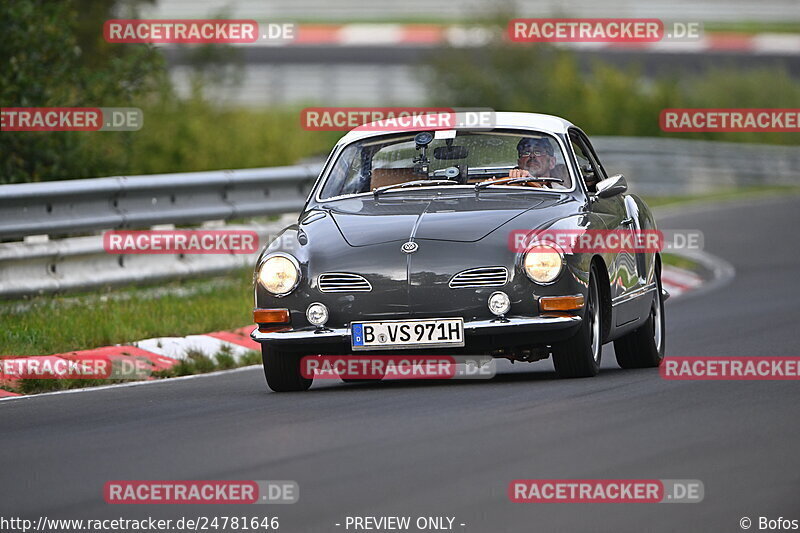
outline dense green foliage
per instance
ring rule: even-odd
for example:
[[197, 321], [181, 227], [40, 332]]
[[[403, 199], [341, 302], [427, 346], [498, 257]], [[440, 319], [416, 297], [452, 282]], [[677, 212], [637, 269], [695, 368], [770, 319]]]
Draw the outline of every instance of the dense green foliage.
[[562, 116], [579, 125], [592, 135], [659, 136], [773, 144], [797, 144], [800, 140], [798, 133], [763, 132], [664, 133], [660, 130], [659, 115], [664, 108], [795, 108], [800, 100], [800, 83], [784, 70], [774, 69], [737, 70], [716, 68], [702, 74], [682, 75], [680, 79], [647, 79], [635, 69], [623, 70], [596, 61], [587, 69], [581, 67], [572, 52], [546, 46], [502, 43], [479, 49], [448, 49], [434, 58], [428, 83], [435, 98], [432, 104], [459, 107], [489, 107], [496, 110], [535, 112]]
[[120, 147], [110, 136], [103, 146], [108, 150], [129, 150], [120, 154], [120, 158], [127, 156], [125, 163], [119, 163], [114, 171], [105, 174], [139, 174], [232, 168], [248, 168], [294, 164], [307, 157], [325, 157], [342, 132], [309, 132], [302, 129], [300, 122], [300, 108], [277, 110], [220, 109], [198, 98], [185, 101], [176, 100], [145, 110], [145, 127], [136, 132], [129, 147]]
[[[189, 52], [195, 72], [190, 81], [192, 97], [178, 99], [169, 83], [164, 56], [151, 45], [107, 44], [102, 36], [103, 22], [110, 18], [135, 18], [139, 5], [153, 0], [67, 0], [63, 2], [21, 0], [0, 3], [0, 58], [3, 68], [0, 101], [3, 107], [45, 106], [54, 107], [138, 107], [144, 111], [144, 128], [134, 132], [0, 132], [0, 184], [20, 182], [294, 164], [306, 158], [324, 156], [341, 133], [303, 131], [299, 114], [302, 107], [271, 109], [235, 109], [219, 107], [203, 95], [205, 86], [236, 84], [237, 50], [224, 47], [196, 47]], [[795, 107], [800, 98], [800, 83], [781, 70], [718, 70], [678, 79], [648, 79], [638, 72], [597, 63], [586, 69], [570, 52], [543, 46], [512, 45], [499, 40], [483, 48], [442, 49], [425, 71], [432, 106], [490, 107], [499, 110], [544, 112], [564, 116], [594, 135], [671, 136], [745, 142], [797, 144], [798, 133], [662, 133], [658, 125], [659, 112], [667, 107]], [[508, 20], [510, 13], [495, 19]]]
[[[161, 92], [168, 91], [163, 58], [151, 47], [135, 45], [121, 46], [105, 43], [102, 34], [103, 21], [112, 18], [112, 13], [134, 13], [138, 1], [116, 2], [102, 0], [74, 0], [63, 2], [51, 2], [43, 0], [0, 2], [0, 56], [3, 62], [3, 82], [0, 86], [0, 103], [5, 107], [140, 107], [145, 98], [156, 100]], [[0, 183], [47, 180], [90, 176], [104, 173], [121, 149], [96, 145], [101, 133], [42, 133], [2, 132], [0, 136]], [[120, 147], [130, 145], [130, 133], [116, 133], [113, 142]]]

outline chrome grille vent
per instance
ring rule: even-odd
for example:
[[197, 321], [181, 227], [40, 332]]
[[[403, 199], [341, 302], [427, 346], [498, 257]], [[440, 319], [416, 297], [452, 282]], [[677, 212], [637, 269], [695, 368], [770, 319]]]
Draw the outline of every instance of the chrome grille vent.
[[368, 292], [372, 290], [372, 285], [362, 276], [357, 274], [332, 272], [321, 274], [318, 279], [318, 286], [320, 291], [324, 293], [347, 292]]
[[463, 271], [457, 274], [450, 280], [449, 285], [452, 288], [469, 288], [492, 287], [498, 287], [506, 284], [508, 280], [508, 270], [504, 267], [483, 267]]

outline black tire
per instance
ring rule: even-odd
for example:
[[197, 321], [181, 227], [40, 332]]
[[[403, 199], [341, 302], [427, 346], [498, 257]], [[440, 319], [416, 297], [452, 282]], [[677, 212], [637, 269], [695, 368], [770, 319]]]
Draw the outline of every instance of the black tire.
[[599, 274], [595, 263], [591, 267], [584, 318], [578, 331], [569, 339], [553, 346], [553, 363], [558, 376], [562, 378], [570, 378], [591, 377], [597, 375], [599, 371], [602, 351], [602, 305], [598, 286]]
[[306, 378], [302, 376], [300, 364], [303, 355], [278, 350], [262, 344], [262, 361], [267, 384], [272, 391], [279, 392], [287, 392], [304, 391], [310, 388], [313, 382], [313, 378]]
[[665, 329], [664, 306], [659, 268], [656, 274], [657, 287], [648, 319], [645, 323], [635, 330], [614, 341], [615, 356], [619, 366], [625, 369], [658, 367], [662, 362], [665, 351]]

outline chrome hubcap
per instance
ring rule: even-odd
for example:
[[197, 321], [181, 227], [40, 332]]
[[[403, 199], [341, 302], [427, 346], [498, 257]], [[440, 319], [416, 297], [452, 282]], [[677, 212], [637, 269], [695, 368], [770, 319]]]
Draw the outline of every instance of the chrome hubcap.
[[654, 340], [657, 351], [660, 352], [662, 344], [662, 332], [661, 309], [661, 298], [660, 287], [657, 286], [656, 291], [656, 297], [654, 301], [652, 314], [654, 326]]
[[595, 361], [599, 364], [601, 355], [600, 330], [600, 321], [597, 288], [595, 284], [591, 289], [589, 295], [588, 317], [590, 321], [590, 328], [592, 337], [591, 344], [592, 353]]

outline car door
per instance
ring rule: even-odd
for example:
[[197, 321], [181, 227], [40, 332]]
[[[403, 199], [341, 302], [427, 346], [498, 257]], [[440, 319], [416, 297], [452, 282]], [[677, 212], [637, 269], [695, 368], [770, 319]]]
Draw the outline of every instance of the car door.
[[[635, 218], [629, 214], [624, 193], [607, 198], [601, 198], [594, 195], [597, 183], [608, 177], [591, 144], [585, 134], [576, 128], [572, 128], [569, 133], [570, 141], [578, 163], [581, 177], [592, 198], [589, 209], [601, 219], [608, 230], [625, 231], [635, 231]], [[631, 252], [624, 251], [606, 255], [608, 262], [612, 303], [622, 303], [642, 285], [635, 255]], [[638, 318], [632, 306], [614, 305], [614, 325], [621, 325]]]

